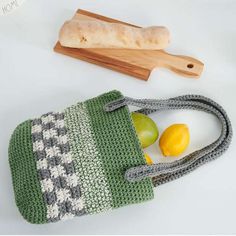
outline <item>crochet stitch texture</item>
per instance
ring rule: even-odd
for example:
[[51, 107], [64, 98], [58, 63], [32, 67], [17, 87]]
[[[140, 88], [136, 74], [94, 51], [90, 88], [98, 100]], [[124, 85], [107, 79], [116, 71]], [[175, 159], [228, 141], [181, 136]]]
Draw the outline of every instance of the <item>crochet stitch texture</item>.
[[153, 185], [151, 179], [147, 178], [139, 182], [131, 183], [124, 178], [125, 171], [132, 167], [146, 164], [144, 155], [131, 120], [130, 113], [127, 106], [110, 113], [104, 111], [104, 104], [123, 97], [119, 91], [112, 91], [91, 99], [71, 106], [60, 112], [50, 112], [36, 119], [26, 121], [16, 128], [11, 138], [9, 148], [9, 158], [15, 195], [16, 203], [21, 213], [26, 220], [32, 223], [47, 223], [87, 214], [92, 214], [130, 204], [142, 202], [153, 198]]

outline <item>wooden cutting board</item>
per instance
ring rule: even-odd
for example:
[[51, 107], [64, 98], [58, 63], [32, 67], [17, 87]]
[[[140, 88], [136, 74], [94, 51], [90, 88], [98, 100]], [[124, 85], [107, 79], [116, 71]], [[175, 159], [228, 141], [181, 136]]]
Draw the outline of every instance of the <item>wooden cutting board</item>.
[[[154, 68], [166, 68], [182, 76], [196, 78], [200, 76], [204, 66], [204, 64], [198, 60], [190, 57], [177, 55], [172, 55], [168, 53], [163, 50], [151, 50], [107, 49], [82, 49], [70, 48], [61, 46], [59, 42], [57, 42], [54, 48], [54, 51], [62, 54], [86, 61], [95, 64], [117, 71], [130, 75], [143, 80], [148, 80], [151, 72]], [[132, 26], [133, 27], [139, 27], [134, 25], [124, 22], [103, 16], [94, 13], [79, 9], [74, 16], [73, 19], [102, 21], [120, 23]]]

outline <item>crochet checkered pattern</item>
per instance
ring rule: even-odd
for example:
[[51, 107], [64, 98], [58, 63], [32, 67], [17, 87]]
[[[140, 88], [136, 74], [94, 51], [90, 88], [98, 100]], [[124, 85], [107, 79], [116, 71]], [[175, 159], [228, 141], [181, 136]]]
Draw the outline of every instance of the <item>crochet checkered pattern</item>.
[[113, 91], [95, 98], [73, 105], [60, 112], [50, 112], [36, 119], [25, 121], [16, 128], [11, 138], [9, 148], [9, 160], [11, 169], [16, 202], [21, 213], [26, 220], [32, 223], [48, 223], [83, 215], [96, 213], [130, 204], [142, 202], [153, 198], [153, 185], [151, 179], [147, 178], [135, 183], [128, 182], [124, 177], [125, 171], [132, 167], [146, 164], [145, 158], [130, 117], [130, 113], [127, 106], [111, 113], [104, 111], [104, 105], [116, 99], [124, 98], [119, 91]]

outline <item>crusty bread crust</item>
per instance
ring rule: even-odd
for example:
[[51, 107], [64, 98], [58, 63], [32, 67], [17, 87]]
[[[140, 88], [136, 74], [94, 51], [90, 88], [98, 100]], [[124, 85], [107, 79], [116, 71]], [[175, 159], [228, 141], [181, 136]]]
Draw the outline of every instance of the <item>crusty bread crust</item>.
[[74, 19], [65, 22], [60, 31], [59, 36], [59, 40], [62, 46], [74, 48], [116, 48], [139, 49], [150, 49], [154, 50], [166, 48], [169, 42], [169, 32], [167, 28], [160, 26], [155, 26], [144, 28], [137, 28], [117, 23], [110, 23], [98, 21], [88, 20], [81, 20]]

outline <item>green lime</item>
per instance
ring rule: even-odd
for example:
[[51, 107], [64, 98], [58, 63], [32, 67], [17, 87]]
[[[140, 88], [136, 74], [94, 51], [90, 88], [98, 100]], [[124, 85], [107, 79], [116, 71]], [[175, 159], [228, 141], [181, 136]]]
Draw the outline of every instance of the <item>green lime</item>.
[[135, 128], [139, 139], [141, 143], [142, 148], [145, 148], [153, 144], [157, 139], [159, 134], [158, 129], [154, 121], [149, 117], [141, 113], [133, 112], [132, 111], [131, 115], [133, 122]]

